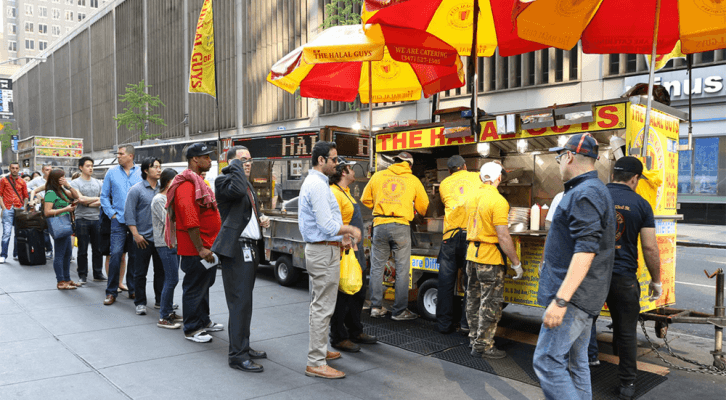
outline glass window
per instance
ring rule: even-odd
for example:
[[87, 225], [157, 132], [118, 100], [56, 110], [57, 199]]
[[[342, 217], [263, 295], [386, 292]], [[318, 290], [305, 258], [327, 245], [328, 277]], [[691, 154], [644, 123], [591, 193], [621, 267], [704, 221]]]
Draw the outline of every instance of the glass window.
[[45, 24], [38, 24], [38, 31], [39, 33], [44, 35], [47, 34], [47, 30], [48, 26]]
[[90, 0], [90, 7], [94, 8], [98, 8], [99, 7], [98, 0]]
[[17, 11], [15, 7], [7, 7], [6, 11], [6, 15], [11, 18], [15, 18], [17, 15]]
[[34, 50], [34, 40], [25, 39], [25, 48], [30, 50]]
[[65, 20], [69, 21], [73, 21], [73, 12], [71, 11], [66, 11], [65, 16]]
[[694, 140], [694, 148], [695, 154], [694, 161], [694, 174], [693, 193], [698, 194], [717, 194], [718, 170], [719, 138], [700, 138]]
[[85, 6], [86, 4], [86, 0], [78, 0], [77, 4], [80, 6]]
[[55, 8], [53, 9], [52, 10], [52, 18], [55, 20], [59, 20], [61, 13], [60, 9]]
[[8, 34], [11, 35], [16, 35], [17, 33], [17, 26], [14, 24], [8, 24]]
[[28, 16], [32, 16], [33, 14], [33, 6], [31, 5], [25, 5], [25, 15]]
[[39, 43], [38, 49], [41, 51], [47, 49], [48, 45], [48, 42], [46, 41], [39, 41], [38, 45]]
[[34, 32], [34, 24], [30, 22], [26, 22], [25, 25], [25, 32], [32, 33]]
[[9, 41], [8, 44], [8, 50], [11, 52], [17, 52], [17, 42], [13, 41]]
[[47, 7], [39, 7], [39, 16], [45, 18], [48, 16]]
[[77, 13], [77, 17], [79, 22], [86, 18], [86, 14], [84, 13]]
[[55, 36], [60, 36], [61, 32], [61, 27], [57, 25], [53, 25], [52, 28], [52, 35]]
[[[678, 193], [687, 194], [691, 193], [691, 165], [692, 151], [679, 151], [679, 160], [678, 183]], [[680, 139], [679, 144], [682, 145], [688, 145], [688, 139]]]

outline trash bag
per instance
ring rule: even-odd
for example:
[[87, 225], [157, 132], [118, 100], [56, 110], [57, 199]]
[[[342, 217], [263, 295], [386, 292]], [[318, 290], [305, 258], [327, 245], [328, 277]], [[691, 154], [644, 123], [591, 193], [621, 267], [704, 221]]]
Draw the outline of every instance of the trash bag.
[[339, 291], [352, 295], [358, 292], [362, 287], [362, 271], [354, 251], [350, 249], [344, 251], [341, 257], [340, 270]]

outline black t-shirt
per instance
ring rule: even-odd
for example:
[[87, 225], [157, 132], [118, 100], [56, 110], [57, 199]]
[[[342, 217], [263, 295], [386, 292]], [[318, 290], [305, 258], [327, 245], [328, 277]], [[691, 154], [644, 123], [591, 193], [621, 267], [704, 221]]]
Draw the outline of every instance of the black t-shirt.
[[646, 200], [625, 184], [609, 183], [607, 186], [615, 205], [616, 217], [616, 247], [613, 274], [628, 276], [636, 276], [638, 265], [637, 261], [638, 257], [638, 236], [642, 228], [655, 228], [653, 209]]

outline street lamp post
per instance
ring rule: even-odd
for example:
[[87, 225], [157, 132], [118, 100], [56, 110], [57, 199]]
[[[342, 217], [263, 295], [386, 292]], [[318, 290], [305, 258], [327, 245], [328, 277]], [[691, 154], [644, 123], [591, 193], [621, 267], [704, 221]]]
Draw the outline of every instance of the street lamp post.
[[26, 57], [22, 57], [10, 59], [0, 62], [0, 66], [1, 65], [20, 60], [34, 60], [42, 62], [46, 62], [46, 57], [24, 56]]

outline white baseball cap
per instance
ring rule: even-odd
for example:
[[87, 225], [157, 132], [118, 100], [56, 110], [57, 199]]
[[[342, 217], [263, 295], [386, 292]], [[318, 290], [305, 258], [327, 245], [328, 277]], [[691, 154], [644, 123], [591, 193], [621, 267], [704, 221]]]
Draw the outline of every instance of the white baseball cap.
[[482, 181], [485, 182], [489, 181], [492, 182], [496, 181], [502, 174], [502, 167], [500, 164], [493, 162], [488, 162], [483, 165], [480, 170], [480, 176]]

